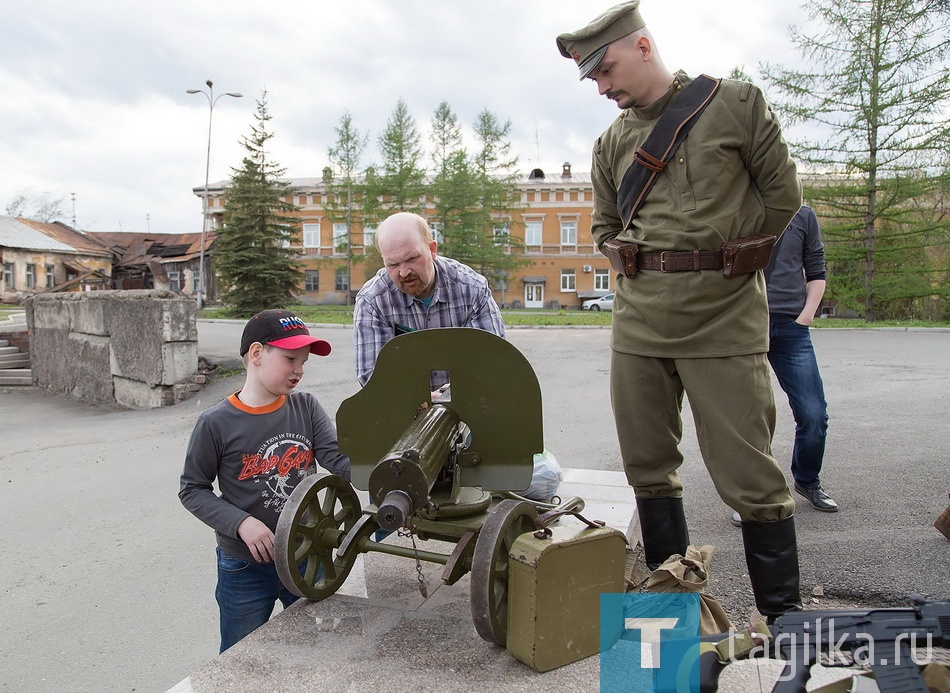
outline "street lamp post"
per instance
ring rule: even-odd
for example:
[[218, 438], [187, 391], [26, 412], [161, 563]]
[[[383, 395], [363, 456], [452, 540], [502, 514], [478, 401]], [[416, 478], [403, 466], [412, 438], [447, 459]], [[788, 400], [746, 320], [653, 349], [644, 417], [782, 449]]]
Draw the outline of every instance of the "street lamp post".
[[205, 278], [205, 264], [204, 260], [205, 246], [205, 237], [208, 229], [209, 211], [209, 179], [212, 121], [214, 107], [218, 100], [224, 96], [228, 96], [238, 98], [243, 97], [241, 93], [230, 92], [214, 97], [213, 88], [213, 83], [210, 79], [205, 82], [209, 90], [199, 89], [187, 89], [186, 94], [203, 94], [209, 102], [209, 118], [205, 181], [203, 201], [203, 224], [201, 235], [199, 258], [199, 280], [197, 288], [197, 306], [200, 311], [204, 305], [204, 295], [206, 283]]

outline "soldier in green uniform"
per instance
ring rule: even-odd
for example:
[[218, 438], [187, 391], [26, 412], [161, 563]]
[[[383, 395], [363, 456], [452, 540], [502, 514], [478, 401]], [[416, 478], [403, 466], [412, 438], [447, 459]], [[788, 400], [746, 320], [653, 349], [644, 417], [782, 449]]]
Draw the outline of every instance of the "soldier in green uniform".
[[611, 397], [625, 472], [635, 490], [647, 564], [654, 568], [674, 553], [683, 553], [689, 542], [679, 479], [682, 401], [687, 394], [704, 461], [723, 501], [740, 513], [747, 564], [758, 611], [770, 619], [801, 606], [793, 501], [784, 474], [770, 452], [776, 415], [768, 362], [768, 311], [763, 271], [724, 276], [721, 244], [761, 233], [779, 237], [801, 205], [801, 186], [778, 122], [760, 90], [748, 83], [724, 80], [654, 183], [632, 221], [618, 209], [620, 184], [657, 120], [679, 98], [692, 79], [684, 73], [667, 71], [634, 1], [615, 6], [581, 29], [557, 36], [559, 52], [577, 62], [581, 78], [595, 81], [600, 94], [616, 102], [622, 112], [594, 144], [591, 171], [594, 193], [593, 236], [601, 250], [610, 239], [637, 243], [636, 270], [618, 275], [612, 327]]

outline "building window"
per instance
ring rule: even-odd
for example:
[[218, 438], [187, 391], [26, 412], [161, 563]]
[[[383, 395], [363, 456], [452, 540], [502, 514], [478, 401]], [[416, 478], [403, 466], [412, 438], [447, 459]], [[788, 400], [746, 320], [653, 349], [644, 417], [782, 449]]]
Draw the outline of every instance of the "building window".
[[46, 288], [53, 288], [55, 285], [55, 265], [46, 265]]
[[509, 226], [506, 224], [498, 224], [493, 227], [493, 240], [496, 246], [502, 247], [505, 253], [510, 253], [510, 239]]
[[178, 271], [168, 271], [167, 275], [169, 283], [169, 290], [176, 292], [181, 292], [182, 288], [181, 281], [181, 273]]
[[3, 276], [5, 288], [9, 290], [15, 289], [15, 267], [13, 263], [4, 263], [3, 268]]
[[364, 226], [363, 233], [363, 244], [364, 248], [373, 246], [375, 242], [376, 227], [372, 226]]
[[441, 222], [434, 221], [432, 222], [428, 222], [428, 224], [434, 240], [438, 243], [442, 243], [444, 239], [444, 235], [443, 226]]
[[577, 220], [562, 220], [560, 225], [561, 227], [561, 247], [572, 247], [576, 248], [577, 242]]
[[609, 291], [609, 270], [605, 269], [596, 269], [594, 277], [594, 289], [598, 291]]
[[527, 252], [541, 252], [542, 248], [542, 221], [527, 221], [525, 224], [525, 243]]
[[574, 269], [561, 269], [561, 291], [566, 292], [571, 292], [576, 291], [576, 273]]
[[36, 289], [36, 265], [32, 263], [28, 263], [26, 266], [26, 289]]
[[346, 267], [341, 267], [336, 270], [335, 275], [335, 291], [348, 291], [349, 287], [349, 279], [347, 269]]
[[302, 225], [303, 239], [303, 248], [320, 248], [320, 223], [305, 223]]
[[193, 269], [191, 274], [192, 284], [192, 293], [196, 294], [200, 293], [203, 295], [207, 294], [207, 287], [204, 287], [202, 283], [202, 277], [200, 269]]
[[309, 292], [315, 292], [319, 291], [319, 270], [305, 270], [305, 290]]
[[340, 254], [344, 254], [347, 252], [348, 240], [348, 225], [345, 223], [333, 223], [333, 248], [335, 253]]

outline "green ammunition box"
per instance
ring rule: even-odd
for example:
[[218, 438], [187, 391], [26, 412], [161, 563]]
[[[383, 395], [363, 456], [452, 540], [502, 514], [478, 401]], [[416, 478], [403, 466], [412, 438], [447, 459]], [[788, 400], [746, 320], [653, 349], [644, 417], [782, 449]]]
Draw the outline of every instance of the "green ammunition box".
[[608, 527], [591, 528], [586, 525], [565, 525], [552, 528], [552, 536], [540, 539], [530, 532], [521, 535], [514, 541], [510, 552], [507, 648], [511, 655], [541, 673], [582, 659], [600, 652], [600, 594], [605, 593], [621, 593], [625, 591], [624, 573], [626, 540], [622, 532]]

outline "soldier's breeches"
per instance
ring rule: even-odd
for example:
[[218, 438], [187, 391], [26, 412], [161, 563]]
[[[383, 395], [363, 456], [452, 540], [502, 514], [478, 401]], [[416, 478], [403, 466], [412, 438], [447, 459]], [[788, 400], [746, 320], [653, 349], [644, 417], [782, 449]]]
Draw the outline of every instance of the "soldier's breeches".
[[683, 490], [678, 471], [683, 459], [679, 446], [682, 435], [681, 415], [684, 392], [689, 402], [704, 463], [723, 501], [746, 520], [765, 521], [781, 520], [792, 515], [794, 506], [783, 472], [771, 454], [771, 443], [775, 425], [775, 410], [769, 367], [765, 353], [719, 358], [667, 359], [637, 356], [613, 351], [611, 369], [611, 398], [625, 472], [638, 497], [681, 496]]

